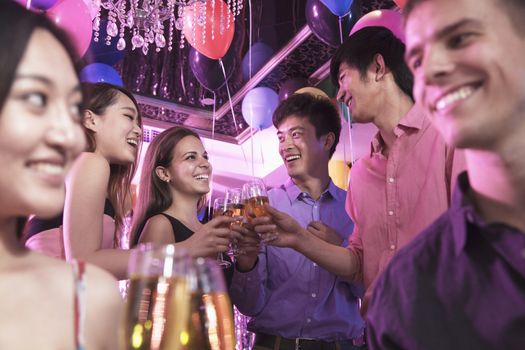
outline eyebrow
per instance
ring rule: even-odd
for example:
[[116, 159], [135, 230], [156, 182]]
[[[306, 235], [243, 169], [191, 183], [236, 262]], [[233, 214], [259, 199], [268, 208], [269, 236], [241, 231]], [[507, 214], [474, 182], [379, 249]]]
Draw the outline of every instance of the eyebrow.
[[[432, 35], [432, 38], [436, 39], [440, 39], [447, 36], [464, 26], [471, 25], [476, 25], [481, 26], [478, 20], [467, 18], [451, 24], [441, 29], [437, 32]], [[415, 46], [405, 53], [405, 61], [407, 61], [412, 57], [416, 55], [420, 50], [420, 46]]]
[[[301, 130], [301, 131], [305, 130], [305, 128], [300, 126], [296, 126], [291, 128], [287, 131], [286, 132], [286, 133], [297, 130]], [[283, 134], [285, 132], [279, 131], [277, 132], [277, 136], [279, 136]]]
[[[48, 78], [40, 75], [32, 74], [16, 74], [14, 80], [24, 80], [22, 79], [34, 80], [38, 81], [49, 87], [53, 87], [54, 83]], [[81, 92], [81, 84], [76, 84], [69, 94], [70, 95]]]
[[121, 109], [130, 111], [131, 113], [136, 114], [137, 114], [137, 113], [136, 109], [131, 107], [125, 106], [123, 107], [121, 107]]

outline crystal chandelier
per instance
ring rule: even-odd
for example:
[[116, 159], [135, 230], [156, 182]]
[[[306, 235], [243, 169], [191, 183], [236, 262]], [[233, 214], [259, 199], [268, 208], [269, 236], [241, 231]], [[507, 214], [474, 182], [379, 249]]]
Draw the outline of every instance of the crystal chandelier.
[[[212, 7], [223, 0], [218, 0], [93, 0], [94, 5], [99, 9], [93, 22], [94, 41], [104, 40], [107, 46], [111, 45], [111, 40], [117, 40], [117, 50], [124, 50], [129, 45], [124, 37], [126, 28], [131, 31], [131, 41], [132, 51], [141, 47], [143, 54], [147, 54], [151, 46], [158, 52], [167, 46], [169, 51], [173, 49], [174, 33], [175, 29], [182, 31], [185, 25], [183, 16], [185, 8], [196, 5], [198, 3], [204, 4], [209, 1]], [[228, 27], [235, 18], [230, 18], [230, 12], [234, 16], [239, 15], [243, 7], [243, 0], [224, 0], [230, 11], [225, 20]], [[199, 6], [200, 13], [195, 15], [194, 25], [206, 26], [206, 6]], [[100, 38], [101, 17], [103, 12], [107, 12], [106, 38]], [[184, 36], [181, 32], [179, 47], [184, 48]]]

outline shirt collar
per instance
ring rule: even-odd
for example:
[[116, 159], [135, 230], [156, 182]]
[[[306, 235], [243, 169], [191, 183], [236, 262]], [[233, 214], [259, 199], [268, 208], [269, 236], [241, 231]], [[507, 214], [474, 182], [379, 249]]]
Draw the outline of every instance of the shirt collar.
[[460, 254], [464, 249], [467, 243], [468, 235], [467, 224], [475, 224], [479, 226], [483, 225], [483, 220], [477, 213], [475, 210], [474, 203], [470, 191], [471, 187], [469, 181], [467, 172], [463, 171], [458, 177], [455, 191], [453, 195], [451, 207], [452, 211], [452, 223], [454, 246], [456, 256]]
[[[286, 192], [291, 203], [292, 202], [298, 199], [302, 195], [303, 191], [293, 182], [292, 178], [288, 178], [288, 180], [281, 186]], [[331, 179], [330, 180], [327, 190], [323, 191], [322, 197], [326, 193], [328, 193], [334, 198], [339, 201], [344, 201], [346, 197], [345, 192], [341, 190], [335, 185]]]
[[[425, 127], [425, 123], [429, 123], [430, 122], [426, 116], [426, 115], [420, 106], [415, 103], [413, 106], [404, 117], [400, 119], [397, 125], [394, 129], [394, 134], [398, 137], [405, 133], [405, 129], [414, 129], [419, 130]], [[371, 147], [370, 156], [374, 153], [381, 153], [381, 151], [384, 146], [384, 142], [379, 131], [378, 131], [372, 140]]]

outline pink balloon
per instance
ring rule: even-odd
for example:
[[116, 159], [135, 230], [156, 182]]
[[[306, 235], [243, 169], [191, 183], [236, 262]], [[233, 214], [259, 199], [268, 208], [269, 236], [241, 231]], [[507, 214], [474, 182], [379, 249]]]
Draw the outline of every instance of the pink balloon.
[[383, 9], [381, 10], [375, 10], [368, 13], [361, 17], [356, 23], [351, 30], [350, 35], [362, 28], [373, 26], [380, 26], [385, 27], [392, 31], [394, 35], [398, 38], [403, 42], [405, 42], [405, 37], [403, 28], [402, 23], [402, 17], [400, 12], [392, 10]]
[[92, 23], [90, 10], [83, 0], [62, 0], [46, 12], [47, 14], [57, 25], [68, 33], [75, 48], [79, 58], [82, 57], [90, 45], [92, 33]]

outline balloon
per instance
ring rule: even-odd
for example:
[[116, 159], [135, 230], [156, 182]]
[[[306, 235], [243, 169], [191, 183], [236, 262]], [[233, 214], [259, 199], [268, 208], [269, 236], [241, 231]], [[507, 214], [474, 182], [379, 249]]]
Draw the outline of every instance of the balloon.
[[266, 44], [262, 42], [258, 42], [252, 45], [252, 46], [245, 55], [242, 60], [241, 66], [244, 80], [247, 81], [250, 79], [250, 70], [249, 64], [250, 52], [251, 50], [251, 60], [252, 65], [251, 70], [252, 76], [260, 70], [273, 55], [274, 51], [271, 47]]
[[[342, 42], [342, 38], [346, 38], [352, 25], [361, 14], [361, 10], [360, 1], [356, 1], [352, 4], [350, 16], [340, 17], [336, 16], [319, 0], [307, 0], [306, 7], [306, 20], [308, 25], [317, 38], [326, 44], [333, 47], [339, 47]], [[339, 21], [341, 21], [341, 31], [339, 25]]]
[[84, 56], [87, 62], [95, 62], [104, 63], [110, 65], [114, 65], [124, 57], [125, 50], [117, 50], [117, 44], [118, 38], [111, 38], [110, 45], [106, 45], [106, 40], [107, 34], [106, 30], [107, 26], [107, 20], [101, 20], [100, 22], [99, 39], [96, 43], [92, 38], [89, 48]]
[[286, 80], [281, 86], [279, 90], [279, 101], [282, 101], [286, 99], [299, 89], [304, 87], [308, 85], [308, 82], [306, 78], [293, 78]]
[[90, 11], [92, 21], [94, 19], [95, 19], [101, 5], [101, 0], [83, 0]]
[[[213, 60], [205, 56], [192, 47], [189, 53], [189, 61], [190, 67], [194, 75], [201, 85], [207, 89], [213, 91], [217, 90], [223, 86], [226, 82], [222, 69], [218, 60]], [[229, 50], [227, 54], [222, 58], [227, 78], [231, 77], [235, 67], [235, 56], [233, 50]]]
[[394, 1], [397, 5], [398, 7], [402, 9], [405, 5], [406, 4], [406, 0], [394, 0]]
[[312, 95], [316, 97], [321, 97], [330, 100], [329, 96], [323, 91], [317, 88], [311, 87], [305, 87], [296, 91], [295, 94], [303, 94], [303, 93]]
[[402, 23], [402, 18], [401, 14], [397, 11], [385, 9], [375, 10], [368, 13], [361, 17], [353, 27], [350, 33], [350, 35], [362, 28], [372, 26], [378, 26], [385, 27], [393, 32], [394, 35], [402, 41], [405, 42], [405, 37], [403, 28]]
[[[228, 50], [233, 39], [234, 33], [234, 16], [231, 12], [226, 4], [222, 0], [206, 1], [204, 4], [199, 1], [190, 6], [185, 6], [183, 15], [184, 21], [183, 32], [187, 41], [198, 51], [209, 58], [214, 59], [222, 58]], [[202, 6], [205, 6], [205, 10], [206, 16], [202, 16]], [[205, 18], [205, 22], [201, 25], [199, 22], [201, 17]], [[223, 23], [223, 29], [221, 34], [220, 23]], [[229, 16], [230, 22], [229, 27], [226, 23]], [[203, 41], [203, 33], [205, 38]]]
[[17, 0], [18, 4], [19, 3], [26, 8], [29, 1], [31, 1], [30, 7], [33, 9], [46, 10], [47, 10], [52, 7], [57, 3], [57, 0]]
[[92, 33], [92, 23], [90, 11], [83, 0], [62, 0], [50, 9], [47, 11], [47, 15], [61, 28], [67, 32], [71, 38], [79, 58], [83, 56], [90, 44]]
[[349, 11], [352, 4], [353, 0], [321, 0], [326, 7], [334, 14], [338, 16], [342, 16], [346, 15]]
[[124, 85], [122, 79], [117, 71], [112, 67], [108, 65], [101, 63], [93, 63], [86, 66], [81, 70], [80, 75], [80, 80], [83, 82], [88, 82], [93, 83], [102, 82], [109, 83], [114, 85], [123, 87]]
[[245, 96], [242, 102], [242, 111], [243, 117], [249, 126], [259, 129], [264, 129], [273, 125], [272, 120], [272, 116], [279, 102], [277, 93], [271, 89], [266, 87], [258, 87], [249, 91]]

